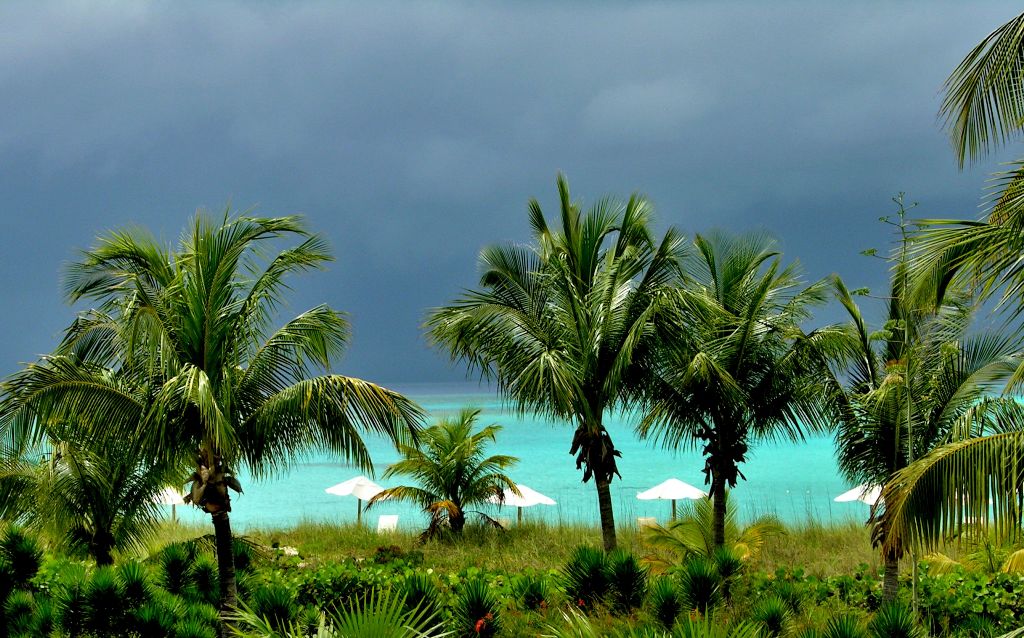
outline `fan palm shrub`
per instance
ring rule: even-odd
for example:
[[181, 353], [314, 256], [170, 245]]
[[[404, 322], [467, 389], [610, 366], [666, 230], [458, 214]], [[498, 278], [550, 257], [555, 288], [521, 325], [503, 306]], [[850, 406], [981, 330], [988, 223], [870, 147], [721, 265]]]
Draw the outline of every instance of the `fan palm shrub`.
[[529, 571], [517, 576], [512, 583], [512, 591], [522, 610], [537, 611], [548, 605], [551, 595], [551, 588], [545, 575]]
[[27, 638], [32, 635], [35, 628], [36, 601], [32, 593], [27, 591], [19, 590], [11, 593], [3, 604], [0, 616], [0, 631], [3, 635], [17, 638], [23, 636]]
[[405, 602], [406, 609], [411, 612], [415, 610], [419, 610], [431, 616], [439, 615], [441, 608], [440, 591], [434, 579], [430, 574], [417, 571], [406, 578], [399, 591]]
[[671, 631], [684, 608], [677, 588], [672, 578], [665, 576], [659, 576], [654, 579], [650, 587], [649, 604], [652, 615], [665, 630]]
[[[397, 443], [410, 443], [419, 427], [422, 410], [398, 393], [362, 380], [330, 373], [332, 362], [342, 354], [349, 340], [348, 324], [340, 313], [322, 304], [280, 324], [277, 311], [285, 301], [289, 276], [322, 266], [330, 257], [323, 239], [307, 231], [299, 217], [223, 217], [220, 221], [198, 212], [175, 248], [166, 246], [141, 229], [109, 232], [69, 267], [65, 281], [66, 297], [73, 302], [95, 302], [97, 307], [79, 315], [56, 352], [7, 378], [0, 413], [0, 435], [10, 449], [21, 452], [43, 439], [43, 424], [72, 421], [99, 439], [130, 441], [139, 446], [140, 457], [175, 464], [187, 461], [194, 468], [188, 500], [211, 516], [216, 539], [221, 607], [226, 615], [236, 603], [237, 591], [231, 543], [231, 493], [243, 489], [236, 473], [244, 467], [256, 477], [287, 467], [309, 449], [331, 452], [368, 471], [372, 463], [361, 435], [367, 432], [381, 433]], [[297, 244], [281, 249], [283, 242], [292, 240]]]
[[800, 323], [809, 318], [810, 309], [826, 300], [824, 281], [805, 286], [795, 263], [784, 267], [774, 241], [762, 234], [734, 236], [717, 234], [695, 237], [692, 250], [683, 264], [688, 278], [671, 297], [671, 321], [664, 321], [655, 371], [648, 379], [646, 401], [648, 410], [640, 424], [638, 433], [670, 449], [700, 449], [705, 457], [704, 471], [713, 505], [712, 543], [717, 547], [726, 543], [726, 490], [736, 486], [750, 446], [761, 440], [801, 440], [807, 430], [821, 430], [829, 425], [820, 400], [818, 366], [806, 353]]
[[775, 638], [782, 635], [786, 629], [792, 614], [789, 604], [777, 595], [772, 595], [757, 601], [753, 606], [750, 612], [751, 620], [761, 625], [766, 635]]
[[49, 430], [49, 454], [42, 461], [32, 461], [22, 457], [12, 457], [0, 461], [0, 513], [10, 519], [20, 521], [34, 531], [47, 533], [61, 550], [75, 556], [89, 556], [100, 566], [113, 564], [115, 552], [141, 549], [157, 530], [161, 516], [155, 497], [180, 470], [163, 464], [149, 462], [139, 457], [137, 448], [127, 441], [103, 441], [85, 436], [70, 425], [51, 426]]
[[573, 550], [566, 564], [561, 571], [560, 578], [562, 587], [571, 604], [587, 609], [592, 608], [598, 601], [603, 601], [609, 590], [610, 585], [608, 574], [608, 555], [598, 549], [584, 545], [580, 545]]
[[484, 579], [473, 579], [465, 582], [458, 592], [452, 607], [451, 621], [454, 635], [463, 638], [475, 638], [479, 636], [490, 638], [498, 634], [501, 627], [500, 603]]
[[850, 614], [838, 614], [829, 619], [822, 634], [822, 638], [868, 638], [868, 634], [861, 619], [854, 615]]
[[285, 583], [271, 582], [257, 588], [252, 592], [250, 604], [251, 611], [256, 615], [266, 621], [269, 626], [279, 631], [292, 624], [298, 619], [299, 609], [294, 592]]
[[607, 567], [607, 575], [609, 594], [609, 598], [613, 612], [621, 614], [631, 612], [641, 606], [647, 593], [648, 571], [646, 567], [641, 565], [632, 554], [618, 548], [608, 556]]
[[8, 582], [12, 587], [25, 588], [38, 571], [42, 563], [43, 554], [36, 539], [15, 526], [8, 526], [0, 539], [0, 561], [4, 562], [9, 569]]
[[586, 482], [593, 480], [597, 492], [604, 548], [609, 552], [617, 546], [610, 486], [618, 471], [616, 459], [620, 455], [603, 423], [607, 410], [630, 407], [645, 387], [641, 373], [652, 350], [664, 291], [679, 280], [678, 263], [685, 242], [671, 229], [657, 242], [650, 230], [652, 208], [646, 199], [635, 194], [626, 203], [604, 198], [584, 212], [572, 199], [565, 178], [559, 174], [557, 181], [561, 217], [557, 226], [550, 226], [536, 199], [528, 205], [533, 242], [530, 246], [504, 245], [487, 247], [480, 253], [481, 275], [479, 286], [448, 305], [432, 310], [427, 321], [429, 339], [485, 378], [496, 380], [499, 392], [518, 410], [569, 421], [574, 428], [570, 450]]
[[721, 598], [722, 579], [713, 560], [706, 557], [697, 555], [691, 557], [684, 561], [677, 571], [680, 587], [680, 599], [688, 609], [705, 614], [719, 602]]
[[868, 632], [872, 638], [923, 638], [927, 634], [917, 622], [913, 611], [904, 604], [897, 602], [883, 604], [868, 623]]
[[431, 519], [425, 536], [433, 536], [446, 529], [459, 536], [462, 532], [470, 512], [497, 524], [485, 514], [468, 508], [485, 503], [491, 496], [502, 500], [505, 489], [517, 490], [513, 481], [503, 472], [517, 463], [517, 458], [504, 455], [486, 455], [487, 446], [494, 442], [502, 427], [494, 424], [475, 430], [480, 411], [475, 409], [465, 409], [455, 419], [444, 419], [422, 432], [418, 446], [404, 445], [399, 446], [402, 459], [388, 467], [383, 477], [407, 476], [418, 481], [415, 486], [398, 486], [385, 489], [368, 501], [367, 510], [382, 500], [409, 501], [423, 508]]

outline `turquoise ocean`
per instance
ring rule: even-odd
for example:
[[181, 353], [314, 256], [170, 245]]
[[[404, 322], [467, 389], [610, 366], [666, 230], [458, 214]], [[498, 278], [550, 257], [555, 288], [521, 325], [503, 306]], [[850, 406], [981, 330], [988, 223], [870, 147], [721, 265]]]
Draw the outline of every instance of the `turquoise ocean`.
[[[558, 505], [524, 509], [524, 521], [541, 520], [549, 524], [574, 523], [598, 524], [597, 493], [592, 483], [583, 484], [573, 458], [568, 454], [573, 428], [568, 422], [512, 414], [492, 392], [456, 386], [425, 384], [397, 388], [425, 408], [433, 419], [456, 413], [465, 406], [481, 409], [480, 424], [498, 423], [504, 427], [489, 452], [519, 457], [519, 463], [508, 472], [512, 479], [551, 497]], [[746, 475], [732, 492], [743, 520], [765, 513], [774, 513], [787, 523], [799, 523], [812, 519], [826, 524], [866, 520], [869, 508], [861, 502], [836, 503], [831, 499], [851, 487], [837, 473], [832, 435], [813, 436], [801, 443], [755, 442], [741, 471]], [[233, 497], [232, 522], [235, 529], [282, 529], [307, 521], [338, 523], [355, 522], [357, 506], [355, 498], [331, 496], [323, 490], [362, 473], [333, 455], [315, 454], [296, 462], [287, 473], [257, 481], [243, 471], [239, 472], [245, 493]], [[700, 450], [673, 452], [638, 438], [632, 430], [637, 419], [614, 413], [606, 416], [606, 425], [617, 448], [623, 453], [618, 465], [622, 478], [612, 482], [612, 494], [617, 526], [633, 523], [637, 517], [651, 516], [663, 521], [670, 516], [671, 503], [667, 501], [640, 501], [635, 494], [672, 476], [706, 490]], [[380, 514], [399, 514], [399, 527], [418, 530], [426, 525], [426, 515], [413, 506], [386, 502], [376, 505], [363, 519], [373, 525]], [[366, 440], [375, 466], [374, 480], [386, 487], [401, 484], [402, 478], [380, 479], [385, 469], [399, 458], [393, 447], [384, 439], [369, 436]], [[195, 508], [177, 506], [177, 515], [181, 521], [205, 524], [209, 519]], [[515, 521], [516, 509], [487, 506], [483, 511]]]

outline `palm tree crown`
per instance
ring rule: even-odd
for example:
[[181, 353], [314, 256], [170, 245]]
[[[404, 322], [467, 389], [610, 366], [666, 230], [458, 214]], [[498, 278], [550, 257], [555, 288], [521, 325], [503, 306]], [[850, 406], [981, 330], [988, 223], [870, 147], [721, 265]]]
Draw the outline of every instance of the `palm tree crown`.
[[620, 456], [603, 424], [605, 410], [627, 406], [639, 395], [642, 364], [652, 350], [654, 330], [665, 288], [678, 280], [678, 265], [683, 242], [672, 229], [657, 243], [650, 232], [651, 206], [637, 194], [624, 203], [602, 199], [585, 213], [571, 199], [566, 179], [559, 175], [560, 226], [550, 227], [537, 201], [529, 202], [529, 216], [534, 242], [531, 246], [491, 246], [480, 252], [482, 272], [479, 288], [430, 314], [427, 325], [431, 339], [486, 377], [496, 379], [499, 391], [519, 409], [573, 421], [576, 427], [570, 450], [586, 482], [593, 478], [597, 489], [605, 548], [615, 547], [614, 520], [609, 485], [618, 472], [615, 458]]
[[493, 497], [502, 500], [505, 488], [517, 492], [514, 482], [502, 472], [518, 463], [518, 458], [502, 455], [485, 456], [487, 444], [494, 442], [502, 427], [493, 423], [474, 432], [480, 411], [468, 409], [462, 411], [457, 418], [444, 420], [422, 432], [420, 446], [401, 445], [400, 449], [403, 459], [390, 466], [384, 474], [385, 478], [400, 475], [408, 476], [416, 480], [417, 486], [402, 486], [385, 489], [371, 500], [370, 505], [384, 499], [410, 500], [432, 516], [427, 534], [432, 535], [447, 527], [457, 534], [462, 532], [469, 508], [486, 502]]

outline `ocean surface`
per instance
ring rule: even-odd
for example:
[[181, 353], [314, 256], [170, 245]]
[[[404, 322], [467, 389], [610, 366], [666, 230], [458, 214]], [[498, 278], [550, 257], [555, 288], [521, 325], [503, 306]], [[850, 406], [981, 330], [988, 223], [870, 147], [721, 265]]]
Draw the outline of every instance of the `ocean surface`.
[[[489, 453], [513, 455], [521, 460], [508, 473], [512, 479], [553, 498], [558, 505], [524, 508], [524, 520], [542, 520], [549, 523], [598, 523], [597, 494], [592, 482], [584, 484], [569, 451], [573, 429], [570, 423], [513, 415], [493, 393], [463, 387], [425, 384], [397, 389], [419, 402], [435, 419], [456, 413], [465, 406], [482, 410], [477, 423], [504, 426]], [[860, 502], [836, 503], [831, 499], [851, 487], [837, 473], [832, 435], [814, 436], [801, 443], [755, 442], [741, 471], [746, 476], [731, 493], [745, 521], [762, 513], [773, 513], [791, 524], [813, 519], [824, 523], [866, 520], [869, 507]], [[286, 473], [259, 481], [240, 471], [244, 493], [233, 497], [232, 522], [235, 529], [291, 527], [303, 521], [354, 522], [358, 505], [354, 497], [339, 497], [324, 493], [326, 488], [363, 473], [331, 455], [316, 454], [297, 463]], [[611, 484], [617, 525], [629, 524], [639, 517], [654, 517], [663, 522], [670, 516], [670, 501], [638, 501], [636, 494], [673, 476], [705, 490], [702, 458], [698, 451], [670, 451], [638, 438], [632, 430], [636, 420], [620, 413], [606, 416], [606, 425], [617, 448], [623, 453], [618, 464], [622, 477]], [[364, 514], [364, 521], [374, 525], [379, 514], [399, 514], [399, 527], [419, 530], [426, 525], [427, 515], [410, 505], [384, 502]], [[385, 439], [367, 437], [366, 441], [375, 465], [375, 481], [386, 487], [402, 484], [403, 478], [380, 479], [385, 469], [400, 457]], [[209, 519], [193, 507], [177, 506], [178, 519], [205, 524]], [[507, 507], [499, 512], [496, 505], [481, 508], [491, 515], [516, 520], [516, 509]]]

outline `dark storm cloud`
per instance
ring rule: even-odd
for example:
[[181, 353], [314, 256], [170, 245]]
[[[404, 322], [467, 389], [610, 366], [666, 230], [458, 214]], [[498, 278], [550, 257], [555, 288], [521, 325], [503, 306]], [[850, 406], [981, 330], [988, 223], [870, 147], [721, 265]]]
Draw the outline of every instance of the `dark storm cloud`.
[[3, 371], [50, 349], [72, 313], [60, 300], [59, 267], [105, 229], [138, 222], [173, 240], [195, 207], [255, 209], [265, 214], [302, 212], [333, 244], [338, 260], [327, 272], [297, 280], [294, 312], [322, 300], [352, 313], [356, 342], [342, 370], [391, 383], [461, 378], [420, 337], [422, 313], [474, 282], [476, 253], [485, 243], [526, 239], [525, 202], [532, 194], [553, 207], [554, 173], [564, 169], [575, 192], [586, 199], [640, 190], [656, 201], [660, 223], [693, 232], [715, 227], [770, 229], [815, 277], [837, 270], [855, 285], [880, 283], [883, 269], [856, 254], [890, 239], [876, 217], [891, 211], [890, 195], [905, 189], [927, 215], [973, 216], [987, 166], [960, 175], [935, 115], [942, 81], [968, 48], [1017, 11], [1011, 3], [646, 3], [152, 3], [5, 3], [0, 6], [0, 181], [2, 216], [0, 295], [7, 301], [0, 355]]

